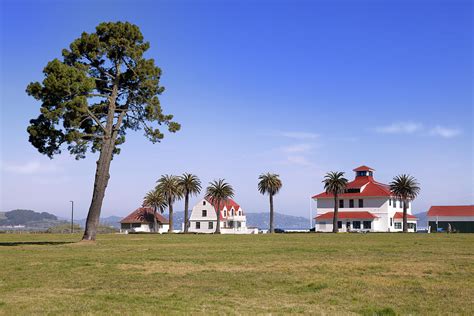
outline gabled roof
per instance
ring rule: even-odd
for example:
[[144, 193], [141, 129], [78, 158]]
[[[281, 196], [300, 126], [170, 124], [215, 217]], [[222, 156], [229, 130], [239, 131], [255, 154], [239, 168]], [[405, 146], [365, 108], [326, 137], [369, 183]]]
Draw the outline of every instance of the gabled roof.
[[427, 214], [427, 216], [473, 216], [474, 218], [474, 205], [459, 205], [457, 206], [431, 206]]
[[[338, 219], [373, 219], [378, 217], [367, 211], [362, 211], [348, 212], [342, 211], [344, 212], [338, 212]], [[322, 214], [315, 217], [316, 220], [331, 219], [333, 219], [334, 213], [335, 212], [329, 212]]]
[[[227, 211], [230, 211], [233, 207], [235, 212], [239, 211], [240, 205], [235, 202], [234, 200], [229, 198], [229, 199], [220, 203], [220, 210], [221, 220], [224, 219], [223, 216], [222, 212], [226, 207]], [[208, 198], [205, 198], [205, 200], [211, 204], [214, 208], [215, 209], [217, 209], [217, 202], [215, 202]], [[243, 210], [242, 209], [242, 214], [244, 214]]]
[[355, 172], [360, 171], [375, 171], [375, 169], [369, 167], [364, 165], [358, 167], [352, 170]]
[[[340, 194], [338, 196], [342, 198], [347, 197], [389, 197], [392, 195], [389, 186], [385, 184], [380, 183], [376, 181], [371, 177], [367, 176], [363, 176], [361, 177], [356, 177], [356, 179], [352, 181], [347, 183], [347, 189], [362, 189], [361, 192], [356, 192], [352, 193], [348, 192]], [[312, 198], [333, 198], [334, 196], [333, 194], [329, 194], [325, 192], [321, 193], [313, 196]]]
[[[236, 212], [240, 207], [241, 206], [234, 201], [234, 200], [229, 198], [229, 199], [220, 203], [220, 211], [222, 211], [225, 207], [228, 211], [229, 210], [233, 207]], [[217, 208], [217, 202], [215, 202], [208, 198], [205, 198], [206, 201], [210, 203], [215, 207], [213, 208]]]
[[[124, 218], [119, 222], [122, 223], [152, 223], [154, 222], [153, 215], [154, 211], [153, 208], [149, 207], [140, 207]], [[167, 219], [157, 212], [156, 214], [156, 218], [159, 223], [163, 224], [167, 224], [169, 223], [168, 219]]]
[[[394, 215], [394, 219], [403, 219], [403, 212], [396, 212]], [[416, 216], [409, 214], [407, 214], [407, 219], [412, 220], [416, 220], [417, 218]]]

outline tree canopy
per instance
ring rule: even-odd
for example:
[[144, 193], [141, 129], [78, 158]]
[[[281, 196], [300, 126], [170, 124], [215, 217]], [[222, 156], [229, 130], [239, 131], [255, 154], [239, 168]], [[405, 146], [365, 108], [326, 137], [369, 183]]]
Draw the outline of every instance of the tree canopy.
[[174, 116], [164, 114], [158, 97], [165, 89], [159, 85], [161, 70], [152, 59], [147, 59], [143, 56], [150, 46], [145, 40], [138, 26], [125, 22], [110, 22], [97, 25], [95, 33], [84, 33], [70, 44], [69, 49], [62, 50], [62, 59], [54, 59], [47, 64], [43, 71], [45, 77], [43, 81], [30, 83], [27, 88], [27, 93], [42, 102], [39, 117], [31, 120], [28, 128], [29, 140], [39, 152], [50, 157], [61, 152], [61, 145], [66, 144], [69, 152], [78, 158], [84, 158], [89, 148], [94, 152], [102, 148], [104, 138], [112, 139], [113, 153], [119, 153], [118, 145], [124, 143], [127, 130], [143, 130], [146, 137], [154, 143], [160, 141], [164, 136], [159, 126], [164, 124], [171, 133], [180, 130], [180, 125], [172, 120]]

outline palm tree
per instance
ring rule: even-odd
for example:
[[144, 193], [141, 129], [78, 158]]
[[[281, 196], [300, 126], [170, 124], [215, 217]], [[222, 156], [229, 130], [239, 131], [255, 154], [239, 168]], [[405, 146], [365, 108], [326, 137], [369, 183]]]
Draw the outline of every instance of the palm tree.
[[160, 179], [156, 182], [158, 183], [156, 188], [163, 194], [167, 203], [169, 211], [169, 228], [168, 232], [171, 233], [173, 232], [173, 203], [178, 200], [182, 198], [183, 194], [182, 188], [179, 184], [179, 177], [172, 175], [162, 175]]
[[334, 204], [333, 227], [333, 232], [336, 233], [338, 232], [338, 228], [337, 224], [338, 220], [338, 202], [337, 204], [339, 194], [344, 193], [348, 180], [344, 176], [344, 172], [328, 172], [325, 176], [323, 182], [326, 193], [334, 195]]
[[148, 206], [153, 208], [154, 228], [154, 232], [158, 232], [158, 225], [156, 217], [157, 210], [159, 209], [162, 214], [167, 205], [166, 200], [164, 196], [159, 190], [155, 189], [150, 191], [145, 195], [143, 203], [143, 206]]
[[200, 193], [201, 189], [201, 182], [197, 176], [189, 173], [184, 173], [181, 177], [180, 175], [178, 182], [182, 189], [184, 195], [185, 201], [184, 224], [184, 233], [188, 233], [189, 223], [188, 209], [189, 205], [189, 195], [196, 195]]
[[270, 210], [270, 233], [274, 233], [274, 213], [273, 200], [273, 196], [278, 193], [282, 186], [282, 182], [280, 179], [278, 174], [265, 173], [260, 175], [259, 178], [258, 189], [261, 194], [269, 194]]
[[217, 225], [215, 233], [220, 235], [220, 209], [221, 203], [226, 201], [234, 196], [234, 192], [232, 187], [230, 184], [226, 183], [224, 179], [215, 180], [210, 183], [206, 190], [206, 198], [214, 205], [217, 217]]
[[393, 180], [390, 184], [390, 189], [393, 195], [400, 199], [403, 203], [403, 232], [408, 232], [407, 221], [407, 213], [408, 203], [416, 198], [420, 191], [419, 184], [415, 178], [411, 176], [406, 174], [402, 174], [397, 176], [393, 178]]

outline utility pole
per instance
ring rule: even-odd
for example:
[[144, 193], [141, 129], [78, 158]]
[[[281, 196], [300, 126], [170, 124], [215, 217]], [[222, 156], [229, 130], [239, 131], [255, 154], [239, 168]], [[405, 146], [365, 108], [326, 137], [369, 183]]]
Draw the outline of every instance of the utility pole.
[[74, 216], [74, 201], [71, 200], [70, 203], [71, 201], [71, 233], [74, 233], [74, 228], [73, 224]]

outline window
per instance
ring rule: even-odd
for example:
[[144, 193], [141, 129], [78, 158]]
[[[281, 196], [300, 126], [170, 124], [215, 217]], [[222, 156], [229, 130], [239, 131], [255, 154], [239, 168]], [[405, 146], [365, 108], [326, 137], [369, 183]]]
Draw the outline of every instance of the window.
[[345, 192], [348, 193], [360, 193], [360, 188], [348, 188], [350, 189], [346, 189]]
[[390, 226], [393, 226], [393, 218], [390, 218]]
[[208, 227], [209, 229], [213, 229], [213, 222], [209, 222], [208, 225]]
[[206, 205], [206, 201], [203, 201], [203, 205]]
[[366, 229], [371, 229], [371, 221], [363, 221], [363, 228]]
[[388, 202], [389, 202], [389, 206], [393, 205], [392, 204], [392, 199], [389, 199]]
[[351, 199], [349, 201], [349, 206], [350, 208], [354, 208], [354, 201], [355, 200]]
[[396, 208], [397, 206], [397, 202], [394, 198], [393, 203], [393, 207]]
[[359, 199], [358, 202], [358, 206], [359, 208], [363, 208], [363, 199]]
[[402, 223], [400, 222], [395, 222], [394, 228], [397, 229], [401, 229], [402, 227]]
[[224, 210], [224, 215], [222, 216], [227, 217], [227, 212], [228, 211]]
[[401, 199], [399, 202], [400, 208], [403, 208], [403, 204]]
[[338, 221], [337, 224], [338, 229], [341, 229], [342, 227], [342, 221]]
[[207, 210], [202, 210], [202, 217], [207, 217]]
[[141, 227], [141, 223], [132, 223], [132, 227], [136, 227], [134, 228], [138, 227]]
[[196, 229], [200, 229], [200, 222], [196, 222], [196, 223], [195, 226], [196, 224]]
[[360, 229], [361, 227], [361, 222], [359, 221], [353, 221], [353, 228], [356, 229]]
[[238, 213], [239, 217], [240, 216], [242, 215], [240, 210]]
[[345, 200], [341, 199], [339, 201], [339, 206], [340, 208], [344, 208], [344, 201]]

